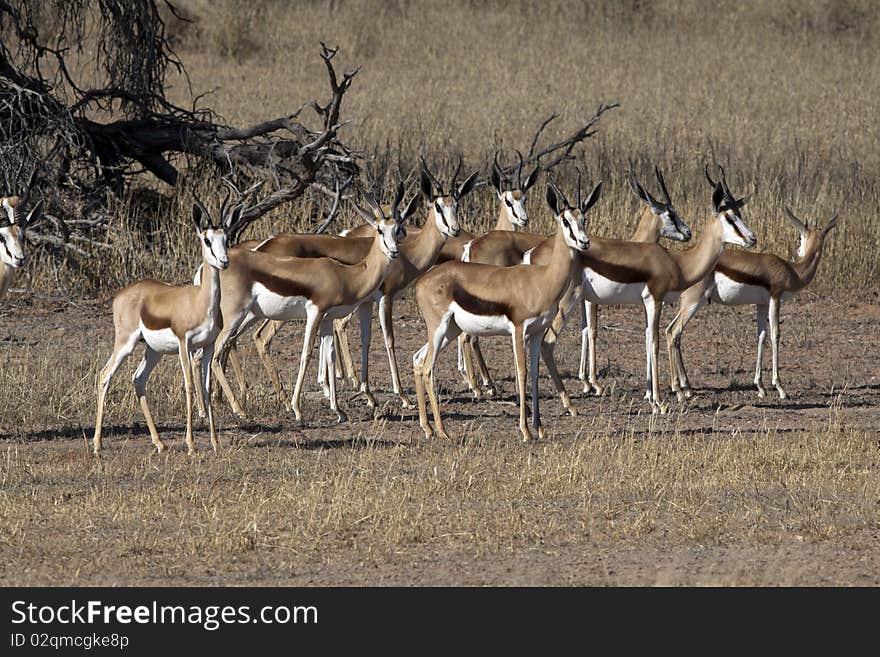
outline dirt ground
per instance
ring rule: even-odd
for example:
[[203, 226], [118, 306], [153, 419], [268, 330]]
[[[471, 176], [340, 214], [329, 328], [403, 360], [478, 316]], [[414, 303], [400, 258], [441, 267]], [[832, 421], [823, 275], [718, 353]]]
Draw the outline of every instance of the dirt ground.
[[[376, 326], [371, 353], [371, 379], [380, 405], [375, 415], [345, 383], [339, 383], [350, 422], [339, 426], [314, 382], [315, 358], [307, 376], [306, 426], [297, 426], [261, 376], [251, 347], [242, 350], [253, 384], [247, 396], [251, 420], [237, 420], [217, 398], [222, 453], [211, 454], [202, 421], [197, 424], [198, 457], [184, 456], [182, 399], [175, 358], [161, 364], [149, 389], [161, 433], [171, 446], [168, 455], [154, 456], [128, 382], [135, 358], [115, 381], [106, 420], [106, 455], [99, 463], [87, 453], [94, 422], [94, 376], [109, 353], [113, 333], [108, 303], [18, 298], [0, 315], [0, 380], [6, 389], [0, 430], [4, 508], [0, 515], [0, 580], [3, 584], [580, 585], [880, 585], [880, 339], [880, 302], [847, 305], [807, 296], [783, 306], [781, 374], [791, 400], [780, 402], [764, 374], [769, 397], [759, 400], [752, 386], [755, 353], [754, 310], [707, 306], [685, 334], [685, 357], [697, 397], [655, 417], [643, 401], [644, 337], [639, 309], [612, 307], [600, 309], [599, 364], [608, 390], [602, 398], [583, 396], [577, 379], [577, 331], [567, 327], [557, 357], [580, 415], [566, 415], [545, 376], [541, 381], [542, 409], [549, 439], [526, 447], [520, 443], [508, 340], [484, 339], [484, 351], [502, 389], [496, 400], [473, 400], [455, 370], [454, 348], [443, 353], [437, 377], [452, 444], [422, 439], [414, 411], [402, 409], [392, 396], [381, 336]], [[407, 301], [395, 309], [398, 358], [407, 390], [412, 391], [411, 355], [424, 341], [422, 322]], [[302, 327], [290, 325], [279, 335], [273, 347], [288, 387]], [[263, 501], [222, 499], [250, 487]], [[661, 351], [661, 381], [668, 381], [666, 357]], [[206, 516], [181, 535], [202, 507]], [[354, 327], [349, 344], [360, 344]], [[471, 472], [465, 488], [460, 473]]]

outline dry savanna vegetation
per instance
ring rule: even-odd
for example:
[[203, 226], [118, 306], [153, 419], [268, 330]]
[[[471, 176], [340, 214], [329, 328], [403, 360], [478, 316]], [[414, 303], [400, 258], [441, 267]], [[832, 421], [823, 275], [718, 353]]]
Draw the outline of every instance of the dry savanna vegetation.
[[[59, 256], [39, 245], [0, 311], [0, 584], [880, 584], [880, 368], [878, 276], [880, 173], [877, 126], [880, 63], [875, 44], [880, 11], [868, 0], [818, 0], [722, 4], [690, 0], [558, 2], [300, 2], [180, 0], [164, 18], [190, 79], [169, 71], [168, 97], [186, 107], [202, 92], [230, 125], [247, 125], [284, 113], [326, 93], [326, 72], [317, 56], [320, 41], [340, 45], [338, 68], [362, 67], [345, 99], [345, 142], [363, 153], [364, 174], [387, 193], [425, 157], [435, 170], [450, 172], [459, 153], [467, 169], [487, 172], [494, 150], [526, 149], [540, 122], [556, 111], [547, 140], [565, 137], [603, 102], [619, 102], [553, 179], [571, 186], [575, 164], [606, 189], [587, 226], [592, 234], [621, 237], [632, 233], [637, 202], [624, 184], [629, 170], [649, 184], [654, 163], [660, 166], [680, 214], [698, 233], [711, 205], [703, 164], [723, 163], [736, 194], [753, 193], [743, 217], [759, 238], [758, 249], [793, 258], [798, 236], [783, 217], [783, 205], [820, 224], [841, 212], [813, 285], [782, 308], [782, 374], [792, 400], [754, 395], [754, 309], [704, 308], [686, 332], [685, 357], [699, 394], [660, 418], [643, 403], [644, 337], [641, 309], [602, 308], [598, 365], [610, 389], [602, 398], [574, 395], [579, 416], [567, 417], [546, 381], [540, 382], [548, 439], [526, 447], [519, 443], [508, 340], [485, 340], [486, 356], [502, 383], [498, 401], [472, 400], [457, 373], [452, 349], [443, 354], [437, 376], [453, 442], [423, 440], [415, 415], [392, 398], [382, 339], [373, 338], [370, 368], [380, 405], [374, 414], [349, 387], [341, 391], [352, 422], [338, 426], [309, 372], [304, 427], [296, 426], [263, 377], [253, 349], [242, 339], [251, 420], [237, 420], [220, 396], [215, 401], [223, 449], [211, 454], [203, 424], [197, 425], [198, 456], [187, 457], [183, 448], [183, 397], [177, 360], [167, 357], [150, 380], [150, 399], [169, 453], [154, 453], [124, 367], [110, 392], [103, 459], [90, 456], [97, 374], [113, 346], [109, 302], [115, 290], [141, 277], [188, 281], [199, 260], [189, 218], [191, 195], [147, 176], [109, 206], [107, 232], [81, 256]], [[327, 199], [308, 193], [253, 223], [244, 238], [312, 228]], [[424, 342], [423, 325], [408, 296], [394, 308], [404, 386], [412, 391], [411, 355]], [[496, 196], [483, 187], [464, 201], [459, 219], [472, 232], [488, 229], [497, 214]], [[577, 394], [578, 329], [567, 328], [557, 353], [569, 391]], [[294, 321], [274, 343], [287, 387], [303, 332]], [[541, 180], [528, 203], [534, 231], [551, 231]], [[218, 187], [206, 178], [199, 186], [208, 204], [219, 202]], [[332, 229], [359, 222], [346, 207]]]

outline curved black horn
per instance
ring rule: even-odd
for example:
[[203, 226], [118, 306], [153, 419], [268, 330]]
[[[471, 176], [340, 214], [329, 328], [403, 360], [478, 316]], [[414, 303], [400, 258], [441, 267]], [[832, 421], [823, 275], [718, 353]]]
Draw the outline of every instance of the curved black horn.
[[460, 172], [463, 165], [462, 155], [459, 155], [457, 165], [452, 176], [449, 188], [449, 195], [453, 195], [455, 193], [456, 189], [457, 178]]
[[391, 209], [391, 217], [397, 220], [400, 218], [398, 207], [400, 203], [403, 198], [405, 191], [404, 183], [400, 181], [395, 196], [392, 202]]
[[708, 161], [705, 165], [705, 176], [709, 183], [713, 188], [716, 186], [717, 182], [712, 179], [709, 172], [709, 165]]
[[655, 174], [659, 187], [665, 198], [667, 206], [671, 206], [672, 204], [671, 199], [664, 181], [663, 175], [659, 167], [655, 165]]
[[523, 157], [520, 151], [517, 148], [516, 153], [519, 161], [516, 174], [517, 188], [521, 190], [523, 185], [522, 178], [522, 172], [524, 164]]
[[572, 207], [566, 196], [564, 194], [555, 183], [549, 182], [548, 184], [553, 190], [557, 197], [564, 205], [566, 210]]
[[433, 174], [425, 161], [423, 156], [421, 156], [421, 164], [424, 171], [427, 175], [436, 189], [437, 195], [442, 196], [443, 194], [443, 189], [441, 184], [437, 178]]

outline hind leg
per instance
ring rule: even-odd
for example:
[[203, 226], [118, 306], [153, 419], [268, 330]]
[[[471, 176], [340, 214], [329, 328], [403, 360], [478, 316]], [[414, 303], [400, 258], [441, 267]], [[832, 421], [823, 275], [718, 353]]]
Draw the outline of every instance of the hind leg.
[[125, 339], [121, 341], [117, 335], [116, 345], [114, 352], [107, 361], [100, 374], [97, 389], [97, 412], [95, 430], [93, 438], [93, 451], [97, 455], [102, 447], [102, 431], [105, 400], [111, 380], [119, 368], [132, 352], [140, 337], [140, 331], [135, 331]]
[[338, 423], [346, 422], [348, 418], [344, 411], [339, 408], [337, 397], [336, 384], [336, 360], [334, 336], [333, 324], [332, 320], [325, 319], [319, 326], [319, 332], [321, 343], [321, 348], [324, 352], [324, 360], [327, 368], [326, 377], [328, 381], [328, 396], [331, 408], [337, 415]]
[[146, 396], [146, 384], [152, 372], [162, 357], [162, 354], [147, 346], [144, 356], [136, 370], [132, 380], [135, 390], [137, 399], [147, 424], [150, 434], [152, 442], [159, 453], [165, 451], [166, 446], [160, 438], [151, 413]]
[[201, 358], [201, 377], [197, 380], [199, 384], [200, 396], [204, 401], [206, 409], [209, 427], [210, 438], [213, 450], [216, 452], [219, 448], [219, 443], [217, 438], [214, 419], [212, 410], [211, 391], [211, 362], [213, 358], [214, 346], [213, 344], [204, 348]]

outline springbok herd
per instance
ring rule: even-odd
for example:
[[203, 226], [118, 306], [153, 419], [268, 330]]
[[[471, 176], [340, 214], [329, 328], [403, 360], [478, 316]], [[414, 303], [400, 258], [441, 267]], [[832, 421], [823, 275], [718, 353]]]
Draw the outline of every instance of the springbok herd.
[[[681, 352], [681, 336], [688, 322], [705, 302], [757, 306], [757, 361], [754, 382], [761, 397], [763, 348], [769, 325], [772, 354], [772, 383], [782, 400], [786, 398], [778, 373], [780, 303], [809, 284], [817, 269], [827, 234], [837, 225], [837, 214], [822, 228], [811, 227], [786, 207], [786, 214], [800, 234], [798, 257], [793, 262], [765, 252], [725, 251], [727, 243], [752, 248], [758, 240], [741, 216], [746, 199], [733, 196], [722, 167], [717, 181], [705, 170], [711, 193], [711, 212], [694, 247], [669, 252], [658, 243], [661, 238], [688, 243], [692, 233], [673, 205], [661, 172], [655, 168], [660, 200], [630, 175], [627, 182], [641, 203], [637, 229], [629, 241], [588, 236], [586, 216], [600, 200], [601, 182], [582, 198], [580, 172], [573, 202], [551, 181], [546, 187], [546, 201], [558, 226], [552, 237], [527, 232], [526, 196], [540, 176], [538, 167], [523, 179], [522, 160], [511, 180], [495, 158], [489, 178], [500, 202], [496, 228], [482, 235], [467, 234], [459, 226], [458, 202], [476, 187], [477, 171], [460, 183], [461, 160], [446, 186], [421, 162], [419, 192], [405, 204], [406, 186], [401, 182], [389, 207], [364, 191], [371, 212], [354, 204], [366, 223], [341, 235], [282, 234], [229, 246], [248, 223], [244, 216], [260, 185], [242, 191], [224, 179], [228, 191], [216, 217], [196, 197], [191, 214], [203, 261], [192, 285], [173, 285], [148, 279], [134, 282], [116, 295], [112, 304], [115, 333], [114, 349], [99, 375], [94, 451], [100, 453], [105, 399], [113, 375], [141, 341], [147, 345], [132, 381], [155, 448], [164, 451], [146, 397], [146, 381], [163, 355], [177, 353], [185, 385], [187, 450], [193, 453], [192, 398], [193, 379], [197, 380], [199, 410], [207, 417], [212, 445], [219, 448], [210, 399], [213, 373], [235, 413], [244, 416], [246, 410], [224, 374], [225, 364], [231, 363], [241, 391], [245, 384], [234, 345], [247, 328], [260, 322], [253, 339], [271, 382], [286, 406], [285, 392], [267, 348], [282, 322], [305, 318], [305, 333], [291, 405], [297, 421], [302, 421], [301, 400], [304, 379], [317, 335], [320, 339], [318, 379], [340, 423], [347, 419], [336, 398], [337, 369], [357, 385], [370, 407], [376, 403], [369, 385], [369, 350], [373, 302], [377, 302], [394, 392], [406, 408], [412, 405], [400, 383], [391, 310], [395, 299], [411, 286], [426, 328], [426, 342], [412, 357], [420, 425], [426, 436], [447, 436], [434, 386], [434, 368], [440, 351], [454, 340], [459, 344], [459, 367], [476, 397], [495, 394], [495, 387], [478, 343], [481, 336], [511, 336], [523, 440], [545, 436], [539, 415], [538, 372], [541, 357], [568, 413], [577, 415], [559, 375], [554, 356], [555, 345], [569, 317], [578, 309], [581, 321], [580, 375], [585, 393], [603, 394], [596, 370], [597, 305], [606, 304], [642, 305], [645, 314], [646, 398], [655, 413], [665, 413], [658, 376], [660, 314], [663, 304], [679, 303], [678, 312], [665, 330], [673, 391], [680, 400], [693, 395]], [[0, 216], [0, 300], [6, 294], [16, 270], [25, 264], [25, 232], [42, 217], [40, 202], [29, 209], [27, 193], [3, 198]], [[361, 367], [356, 375], [345, 337], [345, 325], [356, 310], [361, 325]], [[406, 227], [423, 200], [429, 205], [422, 229]], [[526, 372], [531, 390], [531, 423], [526, 413]], [[433, 427], [427, 415], [426, 394], [433, 412]]]

